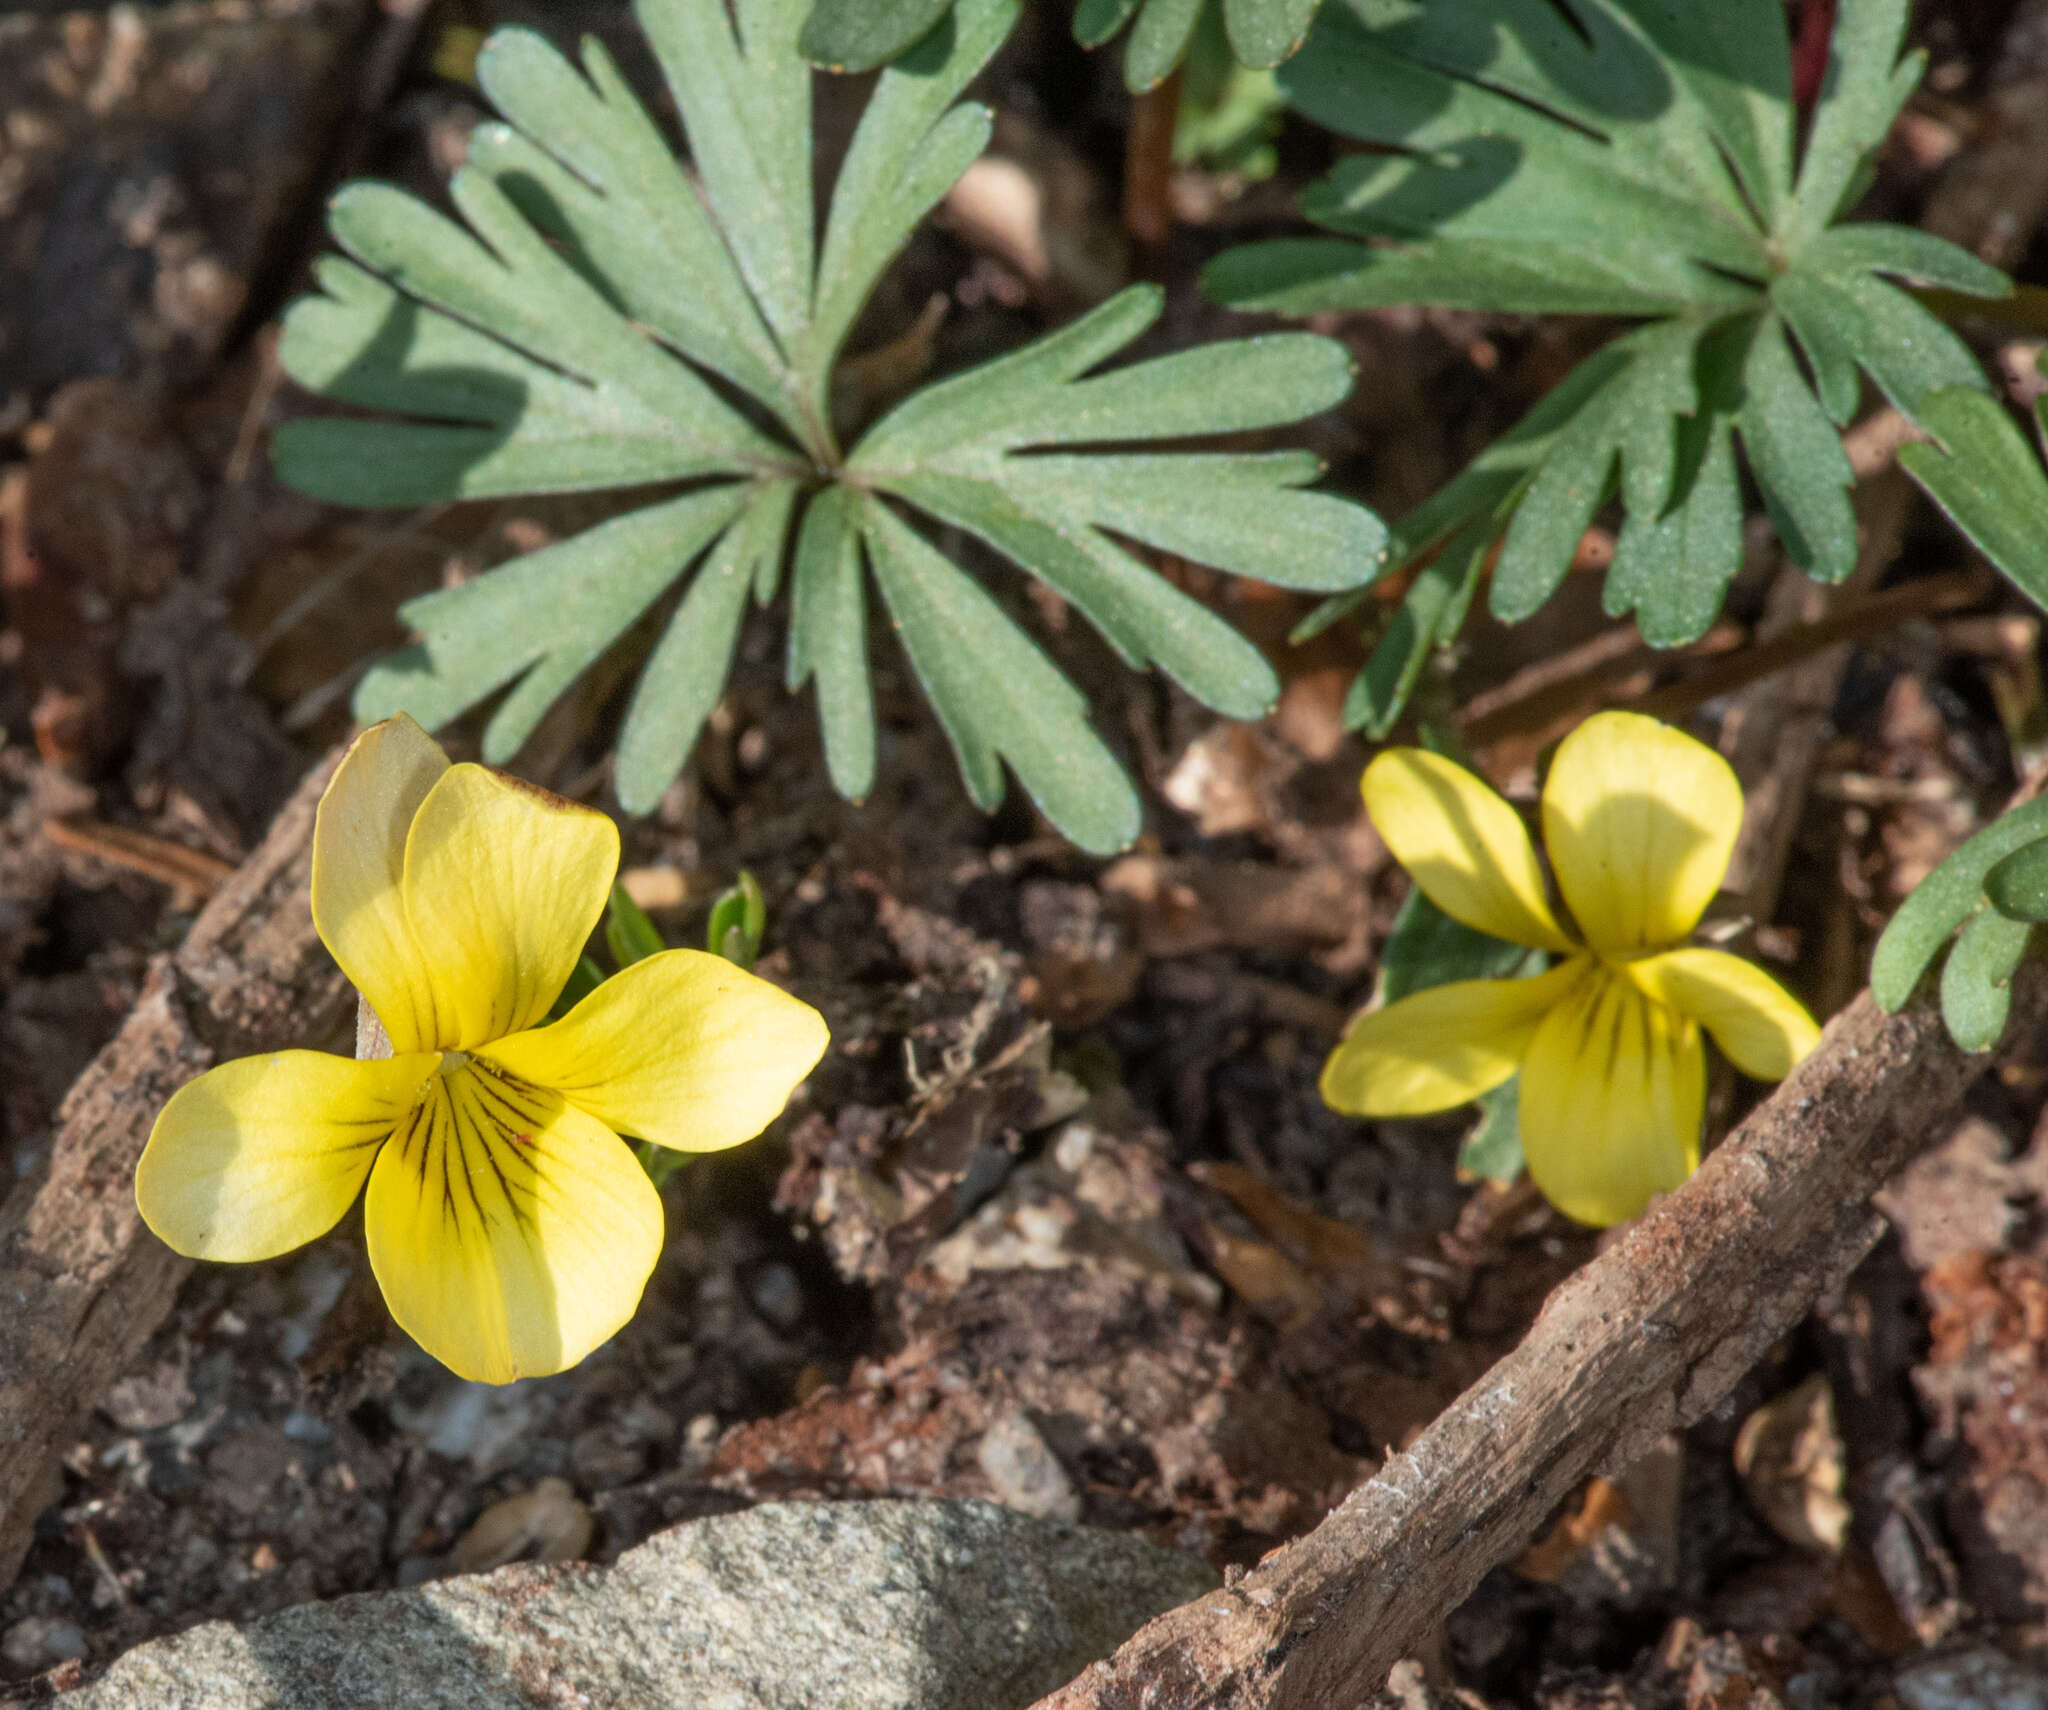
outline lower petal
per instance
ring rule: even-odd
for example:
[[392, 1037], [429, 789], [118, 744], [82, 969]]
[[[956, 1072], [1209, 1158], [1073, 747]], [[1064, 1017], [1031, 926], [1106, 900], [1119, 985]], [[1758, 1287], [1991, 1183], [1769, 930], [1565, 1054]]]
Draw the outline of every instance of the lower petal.
[[1704, 1100], [1704, 1054], [1697, 1022], [1647, 998], [1627, 980], [1611, 975], [1589, 980], [1540, 1024], [1521, 1067], [1519, 1113], [1524, 1153], [1531, 1176], [1550, 1203], [1580, 1223], [1605, 1227], [1639, 1216], [1654, 1195], [1676, 1189], [1696, 1168]]
[[405, 1116], [439, 1058], [419, 1053], [364, 1063], [313, 1051], [289, 1051], [223, 1063], [175, 1092], [157, 1119], [135, 1174], [138, 1209], [149, 1228], [181, 1255], [214, 1261], [243, 1262], [269, 1258], [303, 1245], [332, 1229], [360, 1190], [380, 1147]]
[[415, 1114], [379, 1155], [366, 1200], [366, 1231], [372, 1267], [395, 1319], [425, 1350], [461, 1377], [495, 1384], [560, 1371], [579, 1362], [631, 1318], [663, 1243], [663, 1213], [657, 1193], [624, 1141], [562, 1098], [475, 1062], [433, 1079]]
[[825, 1022], [814, 1008], [716, 955], [677, 949], [645, 958], [599, 985], [561, 1021], [491, 1044], [482, 1055], [522, 1080], [559, 1090], [570, 1102], [613, 1129], [683, 1150], [708, 1152], [740, 1143], [759, 1133], [784, 1107], [793, 1089], [817, 1062], [829, 1038]]
[[1780, 1081], [1816, 1046], [1820, 1030], [1807, 1010], [1763, 969], [1730, 953], [1704, 948], [1686, 948], [1629, 964], [1628, 973], [1649, 997], [1699, 1021], [1723, 1053], [1742, 1073], [1763, 1081]]
[[1321, 1079], [1322, 1098], [1334, 1109], [1357, 1116], [1388, 1117], [1430, 1114], [1465, 1104], [1507, 1081], [1516, 1071], [1546, 1012], [1564, 1000], [1589, 972], [1586, 958], [1576, 957], [1535, 978], [1454, 982], [1421, 991], [1360, 1018], [1327, 1060]]

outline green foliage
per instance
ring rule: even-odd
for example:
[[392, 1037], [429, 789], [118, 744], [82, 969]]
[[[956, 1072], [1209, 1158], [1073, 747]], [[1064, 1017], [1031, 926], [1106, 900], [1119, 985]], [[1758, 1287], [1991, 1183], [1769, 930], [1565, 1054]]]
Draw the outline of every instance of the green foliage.
[[871, 70], [897, 57], [933, 28], [950, 10], [954, 0], [815, 0], [800, 35], [800, 50], [810, 62], [830, 70], [857, 72]]
[[1243, 64], [1232, 51], [1219, 11], [1206, 8], [1188, 47], [1172, 151], [1176, 164], [1199, 162], [1213, 170], [1235, 172], [1252, 181], [1271, 177], [1278, 167], [1276, 142], [1287, 106], [1272, 69]]
[[[1381, 997], [1389, 1004], [1420, 991], [1455, 981], [1520, 977], [1542, 972], [1548, 960], [1544, 953], [1488, 936], [1442, 912], [1419, 887], [1412, 887], [1400, 908], [1380, 956]], [[1457, 1166], [1465, 1173], [1500, 1182], [1513, 1182], [1522, 1172], [1523, 1160], [1519, 1126], [1517, 1077], [1479, 1099], [1480, 1119], [1461, 1144]]]
[[668, 947], [653, 922], [621, 885], [614, 882], [604, 930], [607, 946], [620, 970], [661, 952]]
[[1428, 988], [1463, 980], [1511, 977], [1521, 970], [1531, 954], [1526, 948], [1486, 935], [1442, 912], [1418, 886], [1411, 888], [1398, 913], [1380, 956], [1381, 996], [1389, 1004]]
[[2013, 920], [2032, 923], [2048, 920], [2048, 840], [2029, 844], [1998, 860], [1984, 877], [1985, 896], [1995, 909]]
[[[1086, 47], [1097, 47], [1130, 26], [1124, 61], [1125, 81], [1133, 93], [1152, 88], [1180, 64], [1205, 16], [1215, 15], [1237, 61], [1250, 68], [1270, 68], [1297, 51], [1322, 0], [1077, 0], [1073, 27], [1075, 38]], [[884, 64], [912, 46], [946, 15], [955, 0], [814, 0], [801, 37], [802, 52], [815, 63], [839, 71], [863, 71]]]
[[1519, 1081], [1517, 1076], [1479, 1098], [1480, 1119], [1461, 1144], [1456, 1163], [1461, 1174], [1509, 1185], [1521, 1175], [1525, 1164], [1519, 1125]]
[[1123, 64], [1126, 85], [1134, 92], [1149, 89], [1165, 78], [1187, 53], [1206, 8], [1218, 10], [1231, 51], [1244, 66], [1266, 69], [1280, 63], [1300, 48], [1322, 0], [1205, 0], [1146, 0], [1078, 0], [1074, 20], [1074, 37], [1086, 47], [1098, 47], [1129, 25]]
[[2031, 930], [2029, 923], [2011, 920], [1992, 907], [1981, 908], [1964, 923], [1944, 965], [1940, 981], [1940, 1002], [1944, 1021], [1954, 1041], [1966, 1051], [1984, 1051], [1996, 1046], [2010, 1011], [2010, 980], [2024, 953]]
[[916, 392], [843, 451], [832, 411], [832, 371], [850, 329], [889, 260], [987, 142], [988, 111], [955, 99], [1008, 33], [1020, 0], [963, 0], [877, 81], [815, 231], [810, 70], [797, 49], [806, 0], [643, 0], [638, 15], [676, 101], [692, 152], [687, 173], [599, 43], [585, 41], [580, 71], [530, 31], [500, 30], [482, 50], [477, 77], [506, 122], [480, 125], [449, 191], [461, 224], [387, 185], [345, 186], [330, 213], [342, 256], [320, 262], [320, 292], [289, 311], [280, 356], [294, 379], [369, 414], [293, 422], [277, 437], [278, 470], [298, 489], [335, 502], [389, 507], [520, 493], [640, 489], [611, 520], [402, 608], [420, 643], [371, 669], [354, 702], [366, 721], [403, 708], [432, 728], [503, 690], [482, 735], [485, 758], [506, 761], [576, 678], [688, 577], [633, 694], [618, 742], [614, 787], [628, 811], [647, 811], [677, 774], [722, 688], [749, 597], [767, 604], [790, 569], [789, 688], [814, 683], [832, 780], [856, 800], [873, 784], [876, 741], [866, 626], [869, 577], [951, 740], [972, 797], [986, 809], [1002, 799], [1005, 761], [1055, 824], [1089, 850], [1120, 848], [1139, 828], [1138, 797], [1074, 689], [982, 584], [921, 531], [957, 530], [1021, 565], [1086, 615], [1134, 668], [1157, 664], [1211, 707], [1253, 717], [1277, 697], [1277, 677], [1258, 650], [1121, 544], [1134, 540], [1229, 572], [1329, 592], [1372, 575], [1385, 531], [1359, 506], [1303, 489], [1320, 471], [1309, 454], [1144, 450], [1145, 443], [1272, 427], [1334, 405], [1352, 380], [1344, 349], [1313, 335], [1279, 334], [1209, 346], [1091, 375], [1159, 318], [1160, 293], [1136, 286], [1025, 349]]
[[[1421, 567], [1396, 620], [1351, 696], [1350, 720], [1378, 735], [1389, 729], [1431, 648], [1454, 638], [1489, 553], [1498, 542], [1490, 605], [1505, 621], [1528, 617], [1557, 589], [1583, 531], [1617, 491], [1625, 514], [1604, 599], [1657, 646], [1694, 640], [1712, 622], [1741, 559], [1742, 501], [1737, 444], [1791, 557], [1824, 581], [1846, 576], [1855, 558], [1850, 469], [1835, 432], [1858, 408], [1861, 371], [1909, 415], [1937, 389], [1985, 387], [1968, 349], [1892, 279], [1993, 296], [2009, 282], [1960, 249], [1905, 227], [1837, 224], [1868, 184], [1869, 160], [1922, 71], [1920, 56], [1899, 57], [1909, 0], [1841, 0], [1825, 82], [1800, 151], [1782, 0], [1573, 0], [1569, 13], [1551, 0], [1331, 0], [1306, 45], [1278, 74], [1299, 111], [1379, 151], [1348, 155], [1304, 200], [1304, 213], [1336, 236], [1249, 244], [1217, 258], [1204, 283], [1233, 306], [1297, 313], [1423, 302], [1492, 311], [1621, 315], [1641, 320], [1592, 356], [1515, 429], [1395, 528], [1386, 571]], [[1356, 609], [1356, 597], [1326, 606], [1312, 626]]]
[[750, 872], [743, 869], [734, 884], [719, 894], [709, 915], [706, 933], [707, 949], [750, 971], [758, 957], [766, 926], [765, 899], [758, 883]]
[[[2039, 455], [1997, 400], [1967, 388], [1951, 388], [1931, 393], [1921, 404], [1920, 421], [1935, 439], [1901, 448], [1900, 462], [1974, 544], [2036, 603], [2048, 608], [2048, 482]], [[2048, 432], [2048, 399], [2036, 404], [2042, 431]]]
[[2010, 979], [2026, 947], [2032, 922], [2048, 916], [2048, 798], [2038, 798], [2014, 809], [1968, 840], [1919, 885], [1889, 922], [1872, 957], [1871, 994], [1880, 1007], [1894, 1014], [1906, 1004], [1933, 961], [1961, 929], [1942, 972], [1939, 995], [1945, 1023], [1957, 1043], [1967, 1050], [1986, 1050], [1996, 1043], [2010, 1010]]

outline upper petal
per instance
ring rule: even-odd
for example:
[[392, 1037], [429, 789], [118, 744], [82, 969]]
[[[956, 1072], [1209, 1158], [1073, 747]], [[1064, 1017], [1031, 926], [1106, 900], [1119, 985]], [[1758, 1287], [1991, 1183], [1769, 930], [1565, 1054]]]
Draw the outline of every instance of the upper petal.
[[380, 1146], [408, 1111], [438, 1059], [422, 1053], [363, 1063], [313, 1051], [290, 1051], [221, 1064], [178, 1089], [160, 1113], [136, 1170], [136, 1200], [144, 1221], [165, 1243], [186, 1256], [216, 1261], [252, 1261], [275, 1256], [311, 1241], [335, 1225], [360, 1189]]
[[469, 1049], [533, 1026], [560, 993], [605, 905], [618, 861], [618, 830], [608, 816], [479, 765], [453, 765], [428, 793], [412, 822], [405, 855], [404, 898], [412, 932], [431, 969], [444, 1049]]
[[1421, 991], [1359, 1019], [1327, 1060], [1319, 1083], [1324, 1101], [1341, 1112], [1370, 1117], [1422, 1115], [1457, 1107], [1500, 1085], [1515, 1073], [1544, 1015], [1589, 975], [1588, 959], [1578, 956], [1535, 978], [1454, 982]]
[[1711, 948], [1686, 948], [1630, 963], [1628, 973], [1649, 997], [1701, 1022], [1724, 1054], [1744, 1073], [1760, 1080], [1779, 1081], [1816, 1046], [1820, 1030], [1808, 1011], [1767, 972], [1742, 958]]
[[428, 1352], [461, 1377], [495, 1384], [563, 1370], [581, 1360], [631, 1318], [662, 1245], [663, 1215], [658, 1195], [624, 1141], [553, 1093], [525, 1086], [475, 1063], [433, 1079], [413, 1117], [379, 1154], [366, 1199], [365, 1227], [372, 1267], [396, 1321]]
[[366, 729], [350, 747], [318, 804], [312, 854], [311, 908], [318, 933], [345, 974], [378, 1015], [397, 1053], [433, 1048], [437, 1042], [431, 971], [412, 932], [401, 893], [407, 835], [420, 805], [450, 765], [442, 751], [410, 717], [402, 713]]
[[1676, 944], [1691, 932], [1725, 876], [1744, 813], [1742, 790], [1727, 762], [1707, 745], [1646, 715], [1606, 711], [1583, 722], [1560, 743], [1544, 787], [1542, 812], [1545, 840], [1560, 889], [1589, 943], [1600, 949], [1625, 952]]
[[1639, 1216], [1653, 1195], [1677, 1188], [1696, 1168], [1704, 1098], [1704, 1056], [1698, 1023], [1646, 998], [1631, 982], [1610, 973], [1589, 979], [1543, 1020], [1530, 1044], [1520, 1072], [1519, 1115], [1525, 1160], [1536, 1185], [1559, 1210], [1582, 1223], [1603, 1227]]
[[1366, 769], [1360, 786], [1374, 825], [1400, 863], [1441, 910], [1475, 929], [1515, 943], [1559, 951], [1573, 948], [1548, 906], [1537, 856], [1519, 816], [1497, 793], [1463, 767], [1419, 748], [1395, 748], [1378, 755]]
[[817, 1010], [720, 957], [685, 949], [649, 956], [602, 983], [560, 1021], [492, 1044], [483, 1055], [521, 1079], [556, 1089], [581, 1109], [616, 1130], [687, 1151], [709, 1151], [739, 1143], [755, 1135], [782, 1110], [792, 1090], [819, 1060], [830, 1035]]

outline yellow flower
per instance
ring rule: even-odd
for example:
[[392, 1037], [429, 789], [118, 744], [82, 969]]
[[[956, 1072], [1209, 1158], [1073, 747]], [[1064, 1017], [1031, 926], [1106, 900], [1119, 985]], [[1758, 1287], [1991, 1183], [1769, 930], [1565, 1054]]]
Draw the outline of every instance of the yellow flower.
[[1740, 786], [1724, 759], [1699, 742], [1646, 716], [1614, 712], [1591, 717], [1559, 745], [1541, 797], [1542, 831], [1561, 894], [1583, 936], [1570, 934], [1550, 908], [1537, 855], [1518, 816], [1495, 792], [1456, 764], [1418, 749], [1387, 750], [1368, 766], [1361, 787], [1372, 819], [1395, 856], [1439, 909], [1480, 932], [1558, 955], [1559, 963], [1536, 978], [1455, 982], [1417, 993], [1360, 1019], [1330, 1056], [1320, 1080], [1324, 1099], [1338, 1111], [1369, 1117], [1417, 1116], [1459, 1106], [1519, 1075], [1519, 1116], [1526, 1166], [1546, 1198], [1575, 1220], [1603, 1226], [1636, 1217], [1654, 1194], [1674, 1189], [1696, 1168], [1704, 1095], [1703, 1028], [1744, 1074], [1777, 1081], [1814, 1047], [1819, 1031], [1805, 1009], [1762, 970], [1724, 951], [1683, 946], [1725, 876], [1744, 809]]
[[608, 817], [473, 764], [454, 764], [403, 714], [361, 734], [319, 804], [310, 897], [319, 936], [385, 1026], [395, 1055], [367, 1062], [300, 1050], [224, 1063], [180, 1089], [162, 1111], [137, 1169], [137, 1203], [148, 1226], [180, 1254], [217, 1261], [265, 1260], [325, 1234], [368, 1182], [365, 1222], [370, 1263], [398, 1324], [459, 1376], [497, 1383], [570, 1367], [630, 1319], [663, 1243], [661, 1200], [621, 1134], [692, 1152], [729, 1147], [760, 1132], [823, 1053], [828, 1031], [816, 1010], [717, 957], [680, 949], [650, 956], [603, 983], [559, 1022], [540, 1026], [605, 906], [618, 861], [618, 831]]

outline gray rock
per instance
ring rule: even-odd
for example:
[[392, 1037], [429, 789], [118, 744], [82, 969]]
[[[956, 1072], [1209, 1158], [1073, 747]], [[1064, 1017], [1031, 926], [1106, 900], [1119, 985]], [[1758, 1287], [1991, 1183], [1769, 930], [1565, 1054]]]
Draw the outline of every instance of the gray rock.
[[779, 1504], [677, 1526], [627, 1553], [611, 1568], [517, 1566], [408, 1591], [368, 1593], [296, 1608], [237, 1627], [220, 1621], [145, 1645], [119, 1659], [101, 1680], [61, 1699], [66, 1710], [518, 1710], [573, 1703], [583, 1710], [999, 1710], [1028, 1705], [1110, 1650], [1151, 1615], [1213, 1589], [1217, 1580], [1204, 1564], [1127, 1536], [1045, 1521], [982, 1502]]

